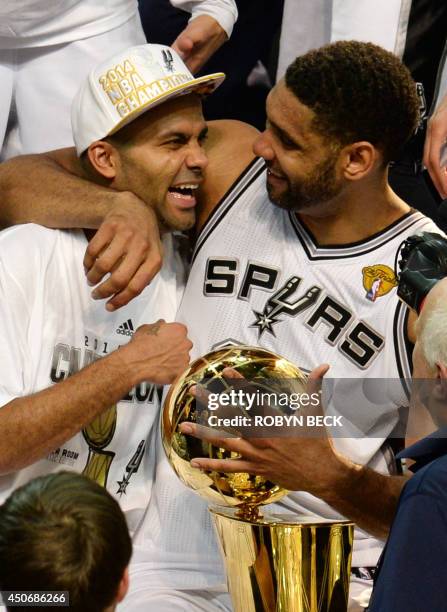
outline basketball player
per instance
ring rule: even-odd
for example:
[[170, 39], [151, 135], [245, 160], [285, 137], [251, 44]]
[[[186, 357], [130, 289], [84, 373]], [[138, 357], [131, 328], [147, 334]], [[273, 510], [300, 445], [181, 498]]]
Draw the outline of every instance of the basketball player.
[[[202, 180], [207, 159], [201, 145], [206, 133], [199, 97], [203, 91], [211, 92], [224, 78], [221, 73], [195, 79], [177, 55], [166, 46], [144, 45], [115, 56], [92, 71], [73, 101], [73, 132], [79, 156], [71, 161], [84, 180], [135, 193], [155, 212], [165, 254], [163, 267], [140, 297], [124, 310], [106, 314], [101, 303], [92, 300], [84, 280], [82, 261], [89, 231], [52, 231], [30, 223], [0, 233], [0, 359], [2, 366], [0, 377], [0, 500], [33, 477], [65, 469], [82, 472], [106, 488], [120, 502], [132, 533], [136, 530], [149, 500], [154, 462], [154, 447], [149, 445], [149, 434], [158, 415], [159, 399], [156, 385], [170, 383], [188, 364], [191, 345], [183, 325], [163, 322], [174, 319], [184, 280], [184, 269], [170, 232], [187, 229], [194, 223], [195, 191]], [[130, 82], [139, 84], [139, 99], [118, 99], [117, 88], [124, 90]], [[125, 117], [126, 105], [133, 103], [131, 116]]]
[[[341, 42], [301, 56], [290, 66], [286, 76], [271, 92], [267, 103], [268, 129], [255, 141], [254, 150], [261, 159], [251, 164], [209, 217], [196, 241], [191, 272], [177, 318], [185, 323], [194, 341], [194, 357], [225, 344], [257, 344], [279, 353], [307, 371], [322, 363], [331, 364], [330, 377], [339, 381], [333, 395], [336, 411], [343, 415], [356, 388], [354, 379], [409, 379], [411, 368], [408, 346], [408, 311], [396, 297], [396, 281], [393, 271], [396, 252], [405, 236], [434, 227], [432, 222], [410, 208], [392, 192], [387, 183], [387, 165], [412, 134], [418, 118], [416, 91], [406, 69], [393, 55], [367, 43]], [[396, 426], [400, 407], [408, 404], [404, 380], [401, 386], [391, 384], [384, 396], [361, 411], [363, 437], [335, 438], [335, 447], [348, 461], [338, 463], [333, 450], [322, 438], [295, 444], [289, 461], [302, 478], [297, 478], [299, 493], [293, 493], [280, 503], [281, 509], [315, 518], [338, 519], [343, 515], [357, 522], [352, 565], [355, 578], [351, 586], [351, 610], [358, 608], [354, 598], [373, 583], [359, 576], [371, 577], [396, 506], [403, 478], [384, 476], [393, 470], [391, 450], [385, 441]], [[169, 550], [172, 575], [187, 563], [209, 578], [219, 572], [210, 552], [214, 541], [205, 503], [180, 485], [174, 494], [175, 477], [160, 449], [155, 490], [146, 517], [143, 538], [136, 543], [135, 560], [166, 560]], [[175, 546], [186, 526], [180, 520], [181, 508], [188, 508], [188, 547]], [[372, 301], [365, 296], [378, 276], [383, 280]], [[283, 451], [282, 462], [287, 462], [287, 447], [281, 439]], [[375, 103], [378, 90], [381, 98], [380, 106]], [[212, 469], [226, 469], [221, 462]], [[212, 465], [203, 459], [200, 466]]]
[[[207, 150], [210, 162], [203, 188], [204, 204], [199, 221], [209, 217], [197, 239], [189, 283], [178, 314], [187, 323], [195, 343], [195, 357], [223, 344], [239, 342], [262, 345], [286, 356], [307, 371], [323, 361], [331, 364], [331, 376], [341, 378], [380, 377], [397, 378], [411, 375], [407, 347], [408, 313], [396, 296], [393, 268], [396, 249], [406, 236], [434, 225], [399, 199], [387, 185], [387, 166], [414, 131], [418, 117], [418, 102], [410, 75], [393, 55], [365, 43], [346, 42], [334, 44], [296, 59], [284, 79], [272, 90], [267, 105], [268, 122], [266, 131], [256, 139], [254, 150], [260, 158], [249, 164], [235, 183], [229, 173], [246, 153], [244, 143], [249, 139], [244, 125], [223, 122], [212, 125]], [[135, 551], [134, 589], [142, 604], [129, 598], [129, 610], [146, 609], [152, 593], [162, 585], [173, 589], [216, 588], [223, 584], [223, 571], [205, 503], [178, 484], [159, 448], [155, 490]], [[327, 491], [320, 490], [318, 498], [307, 493], [291, 494], [283, 504], [287, 509], [319, 518], [339, 519], [341, 511], [367, 530], [383, 536], [389, 524], [398, 494], [388, 478], [373, 470], [387, 472], [390, 454], [383, 444], [397, 422], [399, 406], [407, 402], [404, 388], [365, 415], [371, 438], [338, 440], [336, 447], [354, 462], [364, 484], [360, 495], [351, 480], [332, 480], [330, 506], [325, 501]], [[72, 176], [64, 177], [55, 160], [68, 167], [61, 152], [42, 159], [14, 160], [3, 172], [9, 219], [14, 215], [11, 203], [15, 197], [17, 207], [32, 200], [28, 186], [13, 178], [27, 168], [35, 183], [58, 179], [58, 193], [32, 202], [34, 214], [46, 216], [58, 198], [64, 180], [67, 199], [75, 212], [57, 210], [63, 223], [76, 221], [80, 206], [71, 192], [75, 184], [86, 187]], [[382, 544], [364, 532], [357, 532], [353, 562], [355, 574], [364, 576], [377, 561]], [[374, 301], [366, 298], [377, 276], [384, 279]], [[100, 210], [111, 195], [103, 191], [97, 205]], [[323, 474], [327, 466], [315, 460], [314, 470]], [[113, 263], [120, 261], [114, 248]]]

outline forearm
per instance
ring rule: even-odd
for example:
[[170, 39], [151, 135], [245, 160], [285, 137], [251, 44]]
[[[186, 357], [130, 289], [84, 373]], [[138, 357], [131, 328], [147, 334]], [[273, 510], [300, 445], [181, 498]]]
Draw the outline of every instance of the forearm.
[[0, 429], [2, 433], [0, 440], [0, 474], [12, 472], [23, 468], [42, 458], [79, 432], [98, 415], [121, 399], [136, 382], [133, 374], [120, 355], [121, 349], [97, 361], [66, 380], [44, 390], [29, 396], [18, 398], [0, 408]]
[[79, 176], [61, 165], [48, 155], [29, 155], [12, 159], [0, 165], [0, 227], [6, 227], [22, 223], [33, 222], [53, 228], [69, 228], [78, 227], [95, 229], [100, 225], [106, 215], [117, 202], [121, 194], [111, 189], [98, 185]]
[[342, 458], [334, 464], [334, 469], [329, 481], [322, 490], [317, 489], [313, 492], [346, 517], [354, 522], [362, 529], [383, 540], [387, 537], [397, 506], [400, 494], [407, 478], [402, 476], [391, 476], [381, 474], [367, 467], [356, 465]]

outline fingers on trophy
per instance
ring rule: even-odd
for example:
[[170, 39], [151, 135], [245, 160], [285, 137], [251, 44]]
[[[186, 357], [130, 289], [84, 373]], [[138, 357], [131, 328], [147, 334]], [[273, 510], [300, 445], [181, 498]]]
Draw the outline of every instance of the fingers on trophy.
[[[279, 514], [259, 511], [259, 506], [280, 501], [289, 492], [262, 476], [243, 472], [230, 473], [200, 470], [191, 466], [191, 460], [200, 457], [219, 459], [239, 459], [239, 455], [233, 451], [213, 445], [207, 438], [265, 436], [266, 429], [257, 430], [255, 423], [265, 422], [266, 414], [273, 422], [275, 415], [290, 415], [290, 402], [272, 402], [271, 398], [306, 390], [306, 378], [296, 365], [265, 349], [240, 345], [220, 348], [194, 361], [172, 387], [165, 401], [162, 418], [162, 441], [168, 460], [182, 482], [208, 501], [226, 566], [228, 585], [235, 612], [346, 612], [347, 607], [353, 534], [353, 525], [348, 521], [324, 521], [294, 514]], [[178, 426], [185, 421], [203, 427], [203, 437], [199, 438], [183, 434]], [[256, 396], [257, 404], [245, 400], [249, 395]], [[263, 416], [263, 420], [255, 419], [255, 414]], [[218, 425], [219, 431], [209, 429]], [[266, 395], [270, 401], [263, 401]]]

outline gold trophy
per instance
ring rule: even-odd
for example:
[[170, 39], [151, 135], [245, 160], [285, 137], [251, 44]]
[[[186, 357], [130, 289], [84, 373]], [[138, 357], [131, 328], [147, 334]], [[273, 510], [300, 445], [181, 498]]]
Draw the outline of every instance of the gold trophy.
[[[225, 458], [238, 458], [236, 454], [179, 432], [179, 424], [185, 421], [205, 424], [211, 413], [198, 407], [199, 403], [190, 392], [191, 386], [198, 385], [209, 393], [228, 393], [233, 387], [233, 380], [223, 376], [222, 371], [229, 367], [241, 376], [243, 384], [248, 385], [255, 381], [257, 390], [280, 393], [305, 392], [306, 378], [296, 366], [280, 356], [258, 347], [238, 346], [218, 349], [194, 361], [170, 391], [164, 406], [162, 420], [162, 438], [167, 457], [176, 473], [184, 483], [214, 505], [210, 509], [218, 535], [227, 571], [228, 586], [235, 612], [346, 612], [347, 608], [353, 532], [353, 523], [347, 522], [298, 520], [296, 515], [260, 514], [259, 506], [277, 501], [289, 492], [262, 477], [244, 473], [228, 474], [217, 472], [203, 472], [190, 466], [190, 462], [194, 457]], [[243, 425], [250, 414], [246, 406], [239, 406], [229, 422]], [[269, 405], [269, 414], [290, 414], [290, 405]], [[241, 428], [237, 425], [224, 428], [230, 433], [240, 435]]]
[[115, 453], [111, 451], [103, 450], [108, 446], [112, 440], [115, 432], [117, 419], [117, 410], [116, 405], [113, 405], [98, 416], [82, 430], [83, 435], [89, 447], [89, 451], [87, 461], [82, 473], [102, 486], [106, 487], [109, 472]]

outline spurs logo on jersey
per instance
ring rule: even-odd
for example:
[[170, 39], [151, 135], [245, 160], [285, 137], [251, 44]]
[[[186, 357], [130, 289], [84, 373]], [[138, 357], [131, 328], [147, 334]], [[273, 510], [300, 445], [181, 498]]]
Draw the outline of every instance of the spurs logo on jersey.
[[134, 473], [138, 472], [145, 450], [145, 440], [141, 440], [135, 452], [126, 466], [125, 473], [120, 481], [117, 481], [118, 487], [117, 494], [121, 496], [126, 493], [127, 487], [132, 476]]
[[[355, 325], [351, 325], [354, 315], [348, 306], [337, 300], [335, 296], [325, 295], [322, 287], [314, 285], [300, 293], [302, 278], [294, 275], [266, 301], [262, 311], [252, 310], [256, 320], [248, 326], [258, 329], [258, 341], [265, 331], [276, 337], [273, 326], [284, 321], [283, 315], [293, 317], [303, 314], [306, 327], [313, 331], [320, 329], [320, 323], [325, 323], [327, 328], [323, 333], [326, 342], [333, 346], [337, 344], [342, 355], [361, 369], [367, 368], [384, 345], [385, 339], [369, 325], [363, 321], [357, 321]], [[226, 258], [226, 260], [210, 257], [205, 268], [204, 292], [206, 296], [220, 295], [234, 295], [237, 276], [238, 260]], [[274, 289], [279, 273], [277, 269], [248, 262], [241, 286], [236, 299], [247, 300], [255, 288], [267, 291]], [[319, 300], [322, 294], [324, 299]]]
[[252, 327], [258, 327], [259, 338], [266, 330], [274, 335], [273, 325], [279, 322], [279, 318], [282, 313], [290, 316], [295, 316], [308, 308], [317, 301], [322, 289], [314, 285], [301, 296], [297, 297], [293, 303], [287, 300], [297, 291], [302, 279], [298, 277], [293, 275], [286, 284], [277, 291], [267, 302], [262, 312], [253, 311], [256, 317], [256, 322], [252, 323]]

